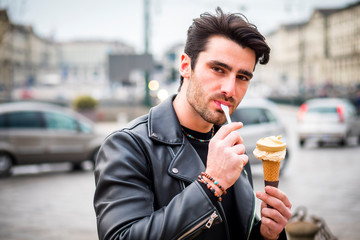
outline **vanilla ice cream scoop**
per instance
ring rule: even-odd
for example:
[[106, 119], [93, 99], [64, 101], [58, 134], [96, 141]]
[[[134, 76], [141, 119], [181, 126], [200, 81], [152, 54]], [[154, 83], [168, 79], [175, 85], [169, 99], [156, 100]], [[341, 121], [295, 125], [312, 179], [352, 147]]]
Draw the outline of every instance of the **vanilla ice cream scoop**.
[[263, 170], [264, 174], [265, 186], [269, 185], [271, 186], [278, 187], [281, 162], [285, 157], [286, 153], [286, 144], [281, 141], [281, 135], [277, 136], [277, 137], [273, 136], [262, 138], [257, 141], [256, 145], [257, 145], [253, 152], [254, 156], [263, 162]]
[[256, 144], [257, 146], [253, 152], [254, 156], [260, 160], [274, 161], [278, 162], [282, 161], [285, 157], [286, 153], [286, 143], [284, 143], [279, 139], [281, 139], [281, 135], [277, 136], [277, 137], [273, 136], [262, 138], [258, 140]]

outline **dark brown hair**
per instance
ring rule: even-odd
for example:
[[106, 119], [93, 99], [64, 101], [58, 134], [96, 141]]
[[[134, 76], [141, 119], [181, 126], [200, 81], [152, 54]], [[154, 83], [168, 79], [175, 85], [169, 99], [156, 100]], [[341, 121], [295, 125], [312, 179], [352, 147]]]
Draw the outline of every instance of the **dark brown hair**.
[[[243, 15], [239, 13], [224, 14], [220, 7], [216, 7], [216, 16], [209, 13], [201, 14], [199, 18], [194, 19], [192, 24], [189, 28], [187, 34], [187, 39], [184, 52], [190, 57], [192, 70], [196, 68], [195, 67], [199, 53], [206, 50], [205, 48], [210, 37], [217, 35], [223, 36], [235, 42], [243, 47], [247, 47], [253, 50], [256, 56], [256, 63], [264, 64], [268, 63], [269, 59], [270, 49], [265, 40], [264, 36], [259, 33], [256, 26], [248, 22], [247, 18]], [[183, 78], [181, 75], [180, 86], [182, 86]]]

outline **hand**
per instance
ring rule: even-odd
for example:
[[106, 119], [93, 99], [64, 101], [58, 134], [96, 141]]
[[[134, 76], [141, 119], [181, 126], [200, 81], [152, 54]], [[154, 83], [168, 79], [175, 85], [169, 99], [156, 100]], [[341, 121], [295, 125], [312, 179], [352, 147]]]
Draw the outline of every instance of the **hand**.
[[239, 133], [235, 130], [239, 129], [244, 125], [240, 122], [236, 122], [238, 123], [233, 123], [222, 126], [212, 139], [209, 144], [209, 149], [207, 159], [207, 167], [205, 171], [207, 173], [215, 179], [221, 184], [224, 189], [226, 189], [233, 185], [239, 177], [243, 168], [248, 161], [248, 156], [244, 154], [245, 152], [245, 146], [243, 145], [243, 141]]
[[[287, 195], [276, 188], [268, 186], [265, 187], [265, 192], [257, 192], [256, 195], [262, 201], [261, 208], [261, 224], [260, 231], [262, 235], [265, 239], [278, 239], [279, 235], [283, 230], [289, 220], [291, 216], [291, 207], [292, 205], [287, 196]], [[270, 209], [267, 205], [274, 207]]]

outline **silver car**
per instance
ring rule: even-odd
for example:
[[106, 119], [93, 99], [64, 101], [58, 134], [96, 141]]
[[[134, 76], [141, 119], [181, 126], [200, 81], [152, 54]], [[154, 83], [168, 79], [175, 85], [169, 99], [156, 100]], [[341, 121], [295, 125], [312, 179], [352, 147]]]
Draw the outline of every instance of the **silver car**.
[[317, 141], [320, 146], [326, 142], [336, 142], [343, 146], [347, 143], [348, 139], [353, 136], [360, 137], [360, 120], [355, 107], [349, 100], [340, 98], [318, 98], [309, 100], [302, 104], [298, 112], [298, 133], [300, 146], [304, 145], [306, 140], [313, 139], [311, 140]]
[[20, 102], [16, 103], [8, 103], [0, 105], [0, 176], [6, 176], [10, 174], [12, 166], [17, 165], [44, 163], [69, 162], [73, 163], [74, 170], [81, 169], [81, 163], [85, 160], [95, 160], [95, 156], [104, 138], [104, 137], [95, 133], [93, 123], [89, 120], [81, 115], [69, 109], [50, 104], [29, 102]]
[[[280, 117], [279, 110], [276, 104], [269, 100], [262, 98], [245, 98], [240, 104], [234, 113], [232, 114], [231, 119], [234, 121], [241, 121], [244, 125], [241, 129], [237, 130], [241, 133], [246, 149], [246, 152], [249, 158], [249, 162], [253, 165], [254, 164], [261, 164], [262, 162], [253, 156], [253, 151], [256, 147], [256, 142], [261, 138], [271, 136], [275, 136], [282, 135], [282, 141], [286, 142], [287, 133], [286, 128]], [[283, 171], [289, 159], [290, 153], [289, 145], [287, 148], [287, 153], [285, 158], [281, 165], [281, 170]]]

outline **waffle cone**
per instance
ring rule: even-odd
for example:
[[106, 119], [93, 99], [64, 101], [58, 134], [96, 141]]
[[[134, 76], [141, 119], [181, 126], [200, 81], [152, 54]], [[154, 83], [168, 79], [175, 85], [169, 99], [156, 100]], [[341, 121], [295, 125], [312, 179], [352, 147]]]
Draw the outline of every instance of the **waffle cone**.
[[277, 181], [279, 180], [279, 176], [280, 170], [281, 161], [277, 162], [275, 161], [271, 161], [263, 160], [263, 164], [264, 180], [267, 181]]

